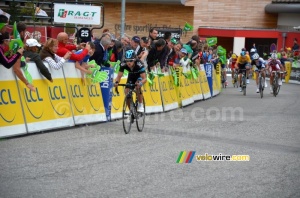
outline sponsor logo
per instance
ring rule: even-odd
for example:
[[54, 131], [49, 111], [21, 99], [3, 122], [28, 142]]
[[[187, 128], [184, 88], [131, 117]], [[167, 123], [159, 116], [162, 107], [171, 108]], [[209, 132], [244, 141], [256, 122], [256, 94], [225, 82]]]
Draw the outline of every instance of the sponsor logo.
[[84, 108], [83, 105], [82, 103], [82, 108], [81, 110], [79, 109], [74, 101], [74, 99], [82, 98], [85, 96], [82, 93], [79, 85], [70, 85], [71, 94], [72, 98], [72, 102], [75, 108], [79, 113], [83, 113]]
[[66, 97], [65, 95], [64, 97], [61, 86], [55, 86], [53, 87], [48, 87], [48, 93], [51, 105], [53, 109], [57, 115], [62, 116], [66, 113], [67, 107], [66, 105], [65, 107], [61, 112], [56, 109], [57, 105], [54, 105], [53, 102], [56, 101], [60, 101], [67, 98]]
[[[0, 106], [5, 105], [17, 104], [16, 103], [16, 102], [12, 97], [10, 90], [11, 89], [4, 89], [0, 90]], [[14, 116], [10, 119], [6, 118], [5, 116], [0, 113], [0, 116], [5, 122], [10, 123], [14, 121], [16, 114], [15, 112]]]
[[[95, 111], [99, 111], [101, 106], [99, 102], [99, 107], [94, 107], [96, 106], [92, 103], [91, 99], [100, 97], [99, 89], [98, 91], [96, 85], [92, 84], [93, 85], [89, 85], [87, 86], [88, 94], [88, 98], [91, 106], [94, 110]], [[101, 99], [103, 98], [98, 98]], [[100, 90], [100, 87], [99, 88]]]
[[89, 18], [94, 17], [97, 12], [81, 11], [75, 11], [71, 10], [59, 9], [58, 13], [58, 17], [63, 18], [67, 18], [68, 16], [76, 18]]
[[[25, 103], [28, 110], [32, 116], [36, 119], [40, 119], [42, 117], [43, 113], [43, 111], [39, 113], [33, 112], [33, 110], [31, 109], [39, 109], [35, 107], [37, 102], [38, 103], [43, 102], [43, 98], [41, 96], [40, 98], [39, 90], [40, 89], [36, 88], [36, 92], [31, 92], [33, 91], [26, 89], [28, 88], [24, 88], [24, 92], [23, 92], [25, 100]], [[29, 108], [32, 107], [34, 107], [33, 108]]]

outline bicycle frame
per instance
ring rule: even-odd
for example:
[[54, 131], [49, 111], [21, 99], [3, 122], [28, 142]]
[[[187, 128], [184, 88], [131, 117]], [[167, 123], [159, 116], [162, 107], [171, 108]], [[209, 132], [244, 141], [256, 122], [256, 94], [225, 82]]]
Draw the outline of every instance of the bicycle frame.
[[[139, 112], [137, 111], [138, 105], [138, 97], [136, 93], [135, 86], [136, 88], [136, 84], [118, 84], [118, 86], [124, 86], [128, 88], [129, 88], [129, 90], [125, 97], [123, 105], [123, 110], [122, 114], [123, 122], [123, 128], [125, 133], [127, 134], [129, 133], [131, 128], [131, 124], [136, 120], [136, 123], [138, 131], [140, 132], [143, 130], [145, 121], [145, 104], [144, 99], [143, 97], [144, 112]], [[136, 95], [135, 100], [133, 100], [133, 93], [135, 93]], [[116, 87], [116, 93], [119, 94], [118, 89], [118, 87]], [[129, 121], [126, 125], [125, 120], [127, 117], [127, 122]]]
[[240, 69], [241, 72], [242, 70], [241, 83], [243, 94], [244, 95], [246, 95], [246, 77], [247, 79], [246, 74], [247, 69]]
[[273, 82], [272, 80], [273, 95], [276, 97], [278, 94], [280, 90], [280, 84], [279, 86], [278, 81], [279, 77], [282, 81], [281, 77], [281, 73], [282, 74], [286, 72], [278, 71], [272, 71], [272, 76], [274, 73]]
[[265, 70], [261, 69], [260, 70], [256, 70], [257, 73], [258, 71], [258, 78], [257, 76], [258, 80], [259, 90], [261, 98], [263, 98], [263, 93], [265, 81], [264, 77], [262, 76], [262, 72]]

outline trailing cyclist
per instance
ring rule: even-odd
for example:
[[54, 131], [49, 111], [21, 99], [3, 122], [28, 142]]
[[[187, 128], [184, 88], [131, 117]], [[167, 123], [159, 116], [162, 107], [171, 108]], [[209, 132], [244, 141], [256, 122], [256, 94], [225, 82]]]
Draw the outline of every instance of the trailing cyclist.
[[249, 73], [251, 60], [249, 56], [246, 52], [246, 49], [244, 48], [242, 48], [242, 50], [240, 54], [240, 56], [238, 56], [235, 67], [237, 68], [235, 69], [239, 69], [239, 75], [238, 77], [240, 85], [240, 90], [238, 91], [242, 92], [241, 82], [242, 78], [241, 78], [242, 76], [242, 72], [243, 74], [244, 70], [246, 70], [247, 84], [249, 84], [249, 76], [248, 78]]
[[[139, 102], [137, 110], [139, 112], [144, 112], [143, 100], [143, 96], [141, 88], [146, 82], [146, 77], [145, 68], [141, 61], [137, 58], [135, 52], [131, 49], [127, 49], [125, 52], [125, 57], [124, 62], [126, 63], [122, 63], [114, 84], [115, 88], [119, 83], [122, 76], [123, 76], [124, 70], [128, 70], [128, 76], [126, 84], [136, 84], [136, 93], [138, 97], [138, 102]], [[126, 96], [129, 91], [130, 87], [126, 86], [125, 93]]]
[[[258, 53], [255, 53], [254, 55], [253, 53], [251, 65], [254, 66], [256, 66], [255, 70], [256, 74], [256, 82], [257, 88], [256, 93], [259, 93], [258, 74], [258, 72], [260, 69], [262, 73], [261, 73], [263, 78], [266, 79], [265, 77], [266, 77], [264, 69], [265, 69], [266, 62], [261, 58], [261, 56], [260, 58]], [[265, 79], [265, 87], [267, 87], [267, 84]]]
[[[270, 92], [272, 95], [273, 91], [272, 86], [273, 83], [274, 73], [271, 72], [274, 71], [284, 71], [284, 70], [283, 66], [280, 61], [277, 57], [277, 54], [272, 52], [271, 57], [268, 61], [267, 67], [266, 70], [269, 70], [270, 74]], [[282, 86], [282, 81], [281, 79], [283, 78], [283, 74], [280, 74], [280, 78], [278, 80], [278, 85]]]
[[235, 65], [237, 61], [238, 56], [234, 53], [230, 56], [232, 57], [229, 59], [229, 63], [231, 70], [232, 84], [235, 84], [234, 73], [235, 75]]

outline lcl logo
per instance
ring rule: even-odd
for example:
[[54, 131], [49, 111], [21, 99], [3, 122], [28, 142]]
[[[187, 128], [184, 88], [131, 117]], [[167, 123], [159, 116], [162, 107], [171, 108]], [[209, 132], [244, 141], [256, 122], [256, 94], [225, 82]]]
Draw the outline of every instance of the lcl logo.
[[[3, 105], [5, 105], [16, 104], [16, 103], [15, 99], [14, 101], [11, 94], [10, 89], [1, 89], [0, 92], [0, 106]], [[5, 122], [9, 123], [13, 122], [16, 116], [16, 113], [10, 118], [7, 117], [6, 113], [3, 114], [3, 116], [0, 112], [0, 116]], [[7, 107], [10, 108], [10, 106]]]
[[163, 92], [168, 91], [168, 89], [166, 84], [167, 83], [163, 81], [162, 83], [161, 81], [161, 87], [162, 91], [165, 91]]
[[88, 93], [90, 97], [99, 97], [100, 95], [97, 90], [97, 87], [95, 85], [86, 86], [88, 87]]
[[79, 85], [72, 85], [74, 86], [70, 85], [71, 93], [73, 98], [80, 98], [84, 97], [82, 93]]
[[36, 91], [33, 95], [33, 93], [30, 89], [29, 92], [27, 88], [24, 88], [24, 93], [25, 101], [26, 101], [25, 103], [28, 110], [32, 116], [36, 119], [40, 119], [42, 117], [43, 113], [44, 112], [39, 113], [39, 115], [37, 115], [35, 111], [35, 113], [32, 111], [36, 110], [36, 108], [32, 108], [28, 107], [31, 106], [28, 104], [32, 103], [41, 102], [43, 101], [43, 99], [40, 95], [39, 93], [39, 89], [37, 88], [36, 87]]
[[36, 88], [35, 96], [33, 95], [31, 89], [29, 92], [28, 90], [24, 88], [25, 96], [27, 102], [32, 102], [43, 101], [43, 98], [40, 97], [38, 88]]
[[63, 95], [62, 90], [60, 86], [55, 86], [53, 87], [49, 87], [49, 92], [51, 100], [57, 100], [64, 99], [67, 97]]
[[10, 90], [8, 89], [3, 89], [1, 90], [0, 91], [0, 105], [3, 105], [14, 104], [17, 102], [13, 100], [11, 96]]

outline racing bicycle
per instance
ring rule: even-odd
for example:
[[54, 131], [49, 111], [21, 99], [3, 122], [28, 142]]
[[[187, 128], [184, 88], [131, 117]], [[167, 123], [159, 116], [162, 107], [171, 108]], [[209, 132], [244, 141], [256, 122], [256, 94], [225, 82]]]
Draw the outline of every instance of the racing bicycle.
[[238, 73], [237, 69], [235, 69], [233, 79], [233, 86], [237, 88], [238, 88]]
[[258, 78], [259, 92], [262, 99], [263, 97], [263, 93], [265, 86], [265, 80], [263, 76], [262, 78], [262, 70], [258, 70]]
[[137, 111], [138, 105], [138, 99], [135, 88], [136, 84], [131, 84], [127, 83], [125, 84], [119, 84], [116, 88], [116, 93], [119, 94], [118, 87], [119, 86], [123, 86], [129, 88], [129, 90], [125, 97], [123, 105], [122, 115], [123, 127], [125, 134], [127, 134], [130, 132], [131, 126], [134, 122], [134, 120], [136, 121], [136, 125], [139, 132], [142, 132], [145, 122], [145, 102], [143, 97], [143, 102], [144, 112], [139, 112]]
[[279, 86], [278, 81], [279, 79], [283, 80], [281, 78], [281, 74], [285, 73], [287, 72], [277, 71], [272, 71], [272, 73], [274, 73], [273, 81], [272, 83], [273, 95], [276, 97], [278, 94], [280, 90], [280, 84]]
[[240, 69], [242, 72], [241, 89], [242, 88], [243, 95], [246, 95], [246, 84], [247, 86], [246, 79], [246, 70], [248, 69]]

